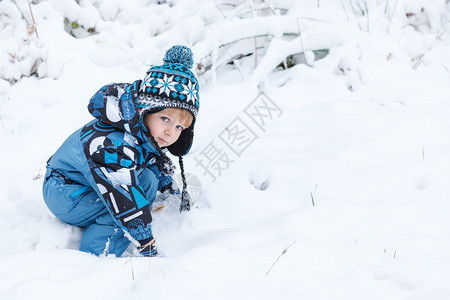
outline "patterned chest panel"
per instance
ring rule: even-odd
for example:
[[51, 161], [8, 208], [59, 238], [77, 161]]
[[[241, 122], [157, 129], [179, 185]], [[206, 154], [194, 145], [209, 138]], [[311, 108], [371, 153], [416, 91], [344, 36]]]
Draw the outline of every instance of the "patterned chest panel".
[[117, 128], [99, 121], [88, 123], [81, 131], [81, 139], [86, 157], [90, 161], [102, 162], [103, 165], [116, 171], [121, 168], [134, 168], [138, 170], [145, 166], [146, 161], [145, 157], [149, 155], [148, 151], [137, 145], [136, 140], [131, 134], [117, 130]]

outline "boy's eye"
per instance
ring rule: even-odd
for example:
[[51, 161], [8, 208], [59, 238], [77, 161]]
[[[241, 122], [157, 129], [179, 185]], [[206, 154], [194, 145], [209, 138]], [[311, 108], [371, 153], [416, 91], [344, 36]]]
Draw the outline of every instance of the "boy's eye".
[[185, 128], [180, 125], [178, 125], [175, 127], [179, 130], [183, 130]]
[[161, 118], [164, 122], [168, 122], [169, 120], [169, 118], [165, 117], [161, 117]]

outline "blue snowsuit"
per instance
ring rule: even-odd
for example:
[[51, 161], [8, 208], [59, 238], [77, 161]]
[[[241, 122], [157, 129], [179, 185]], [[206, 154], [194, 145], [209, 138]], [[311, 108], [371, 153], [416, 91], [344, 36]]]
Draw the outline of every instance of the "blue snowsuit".
[[131, 243], [124, 233], [128, 232], [136, 241], [145, 241], [153, 237], [151, 226], [152, 217], [150, 209], [158, 191], [172, 183], [172, 178], [163, 174], [154, 162], [160, 154], [151, 143], [139, 124], [139, 113], [137, 107], [137, 99], [141, 80], [131, 84], [121, 83], [104, 86], [91, 98], [88, 108], [91, 114], [96, 118], [69, 136], [48, 162], [43, 188], [44, 200], [51, 212], [62, 221], [84, 228], [79, 250], [99, 255], [115, 254], [119, 258]]

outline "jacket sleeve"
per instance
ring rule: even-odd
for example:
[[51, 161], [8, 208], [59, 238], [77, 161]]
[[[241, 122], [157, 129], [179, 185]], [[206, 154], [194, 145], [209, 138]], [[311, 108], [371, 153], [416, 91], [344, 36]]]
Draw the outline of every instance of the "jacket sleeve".
[[[152, 236], [151, 227], [152, 218], [149, 205], [151, 199], [147, 199], [145, 192], [140, 184], [138, 175], [143, 167], [140, 163], [144, 154], [138, 144], [143, 141], [137, 139], [140, 132], [138, 121], [139, 117], [136, 102], [140, 81], [136, 81], [132, 84], [118, 83], [102, 87], [90, 100], [88, 107], [89, 111], [97, 120], [92, 122], [83, 128], [80, 137], [89, 166], [89, 172], [93, 177], [93, 183], [96, 187], [100, 197], [117, 223], [130, 233], [132, 237], [139, 241], [146, 240]], [[156, 178], [152, 184], [158, 185]]]
[[117, 222], [137, 240], [144, 240], [152, 237], [151, 224], [152, 218], [149, 206], [150, 201], [146, 198], [145, 193], [139, 182], [135, 164], [135, 160], [139, 154], [136, 149], [128, 145], [123, 145], [117, 146], [113, 145], [105, 146], [103, 142], [103, 146], [99, 146], [92, 153], [88, 159], [90, 162], [90, 169], [102, 197], [107, 207]]
[[170, 175], [166, 175], [160, 170], [159, 169], [156, 163], [154, 163], [148, 166], [148, 167], [155, 175], [159, 182], [158, 186], [158, 190], [161, 192], [162, 191], [166, 188], [173, 183], [173, 179]]

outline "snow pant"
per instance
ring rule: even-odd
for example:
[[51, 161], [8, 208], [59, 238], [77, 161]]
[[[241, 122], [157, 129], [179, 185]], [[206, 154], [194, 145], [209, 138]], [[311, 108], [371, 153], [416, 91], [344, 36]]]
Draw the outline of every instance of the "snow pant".
[[[114, 221], [113, 217], [95, 191], [92, 187], [78, 184], [65, 178], [53, 170], [48, 169], [45, 178], [43, 189], [44, 200], [47, 206], [52, 213], [63, 222], [84, 228], [79, 250], [97, 255], [105, 255], [114, 254], [119, 258], [130, 244], [130, 240], [125, 236], [122, 228]], [[153, 172], [146, 168], [138, 177], [141, 186], [150, 202], [149, 207], [150, 208], [157, 194], [157, 180]]]

